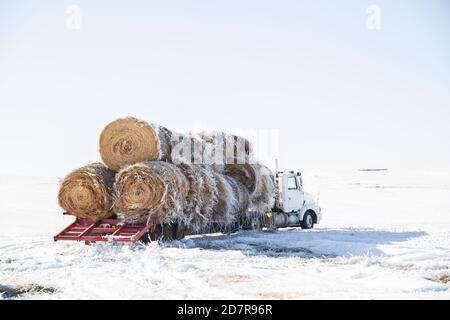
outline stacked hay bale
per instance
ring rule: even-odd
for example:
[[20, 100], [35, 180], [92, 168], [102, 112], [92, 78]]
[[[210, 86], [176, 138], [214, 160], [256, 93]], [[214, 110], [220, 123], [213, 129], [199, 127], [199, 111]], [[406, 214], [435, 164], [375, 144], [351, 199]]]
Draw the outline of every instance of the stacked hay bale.
[[216, 131], [212, 131], [208, 132], [202, 132], [196, 136], [203, 142], [203, 161], [208, 164], [215, 165], [216, 169], [221, 168], [226, 164], [242, 164], [255, 162], [251, 145], [247, 139], [239, 136]]
[[172, 143], [174, 140], [174, 134], [166, 128], [131, 117], [127, 117], [113, 121], [106, 126], [100, 134], [99, 149], [102, 160], [104, 164], [113, 170], [118, 171], [127, 165], [131, 165], [139, 162], [151, 160], [162, 160], [171, 161], [171, 155]]
[[230, 177], [216, 172], [214, 176], [217, 188], [218, 197], [216, 205], [214, 206], [212, 223], [213, 222], [222, 226], [227, 226], [234, 222], [239, 215], [247, 213], [249, 206], [249, 194], [245, 187], [241, 183]]
[[189, 186], [188, 181], [181, 170], [176, 166], [170, 163], [161, 161], [145, 161], [126, 167], [119, 172], [116, 177], [115, 190], [115, 211], [119, 218], [127, 222], [142, 222], [157, 221], [162, 223], [181, 222], [186, 222], [183, 212], [187, 195], [189, 191]]
[[117, 171], [126, 166], [143, 161], [150, 161], [161, 160], [177, 164], [184, 163], [206, 164], [210, 165], [215, 164], [222, 165], [226, 163], [244, 163], [253, 161], [251, 146], [248, 140], [238, 136], [220, 132], [203, 132], [199, 134], [183, 134], [172, 131], [164, 127], [131, 117], [116, 119], [104, 128], [100, 136], [100, 153], [103, 163], [113, 170]]
[[251, 145], [248, 140], [241, 137], [220, 132], [203, 132], [199, 134], [180, 134], [161, 126], [149, 123], [132, 117], [128, 117], [115, 120], [106, 126], [101, 133], [99, 142], [101, 158], [104, 164], [93, 164], [74, 171], [63, 180], [60, 187], [59, 203], [66, 211], [81, 218], [100, 219], [113, 215], [125, 222], [183, 223], [196, 232], [207, 229], [211, 223], [226, 226], [234, 222], [239, 215], [246, 215], [249, 211], [255, 211], [262, 215], [271, 208], [274, 189], [274, 179], [268, 168], [254, 161]]
[[115, 173], [104, 165], [100, 163], [93, 163], [73, 171], [66, 176], [61, 183], [58, 196], [59, 204], [64, 210], [78, 217], [96, 220], [111, 217], [113, 209], [113, 186], [115, 177]]
[[260, 213], [266, 213], [273, 207], [275, 188], [275, 180], [271, 170], [267, 167], [260, 163], [246, 163], [244, 164], [226, 164], [224, 167], [224, 174], [234, 178], [245, 186], [249, 192], [251, 200], [250, 211]]
[[208, 166], [189, 164], [181, 164], [180, 168], [189, 181], [189, 192], [186, 198], [184, 213], [187, 220], [186, 224], [189, 225], [194, 232], [205, 230], [213, 220], [213, 213], [215, 212], [218, 202], [219, 196], [214, 171]]

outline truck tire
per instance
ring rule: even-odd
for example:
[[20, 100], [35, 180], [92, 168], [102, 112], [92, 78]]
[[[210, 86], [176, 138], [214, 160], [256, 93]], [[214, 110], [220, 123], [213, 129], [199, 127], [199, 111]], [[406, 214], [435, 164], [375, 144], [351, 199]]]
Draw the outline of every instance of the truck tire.
[[312, 214], [308, 212], [303, 216], [303, 219], [300, 224], [302, 229], [312, 229], [314, 226], [314, 218]]

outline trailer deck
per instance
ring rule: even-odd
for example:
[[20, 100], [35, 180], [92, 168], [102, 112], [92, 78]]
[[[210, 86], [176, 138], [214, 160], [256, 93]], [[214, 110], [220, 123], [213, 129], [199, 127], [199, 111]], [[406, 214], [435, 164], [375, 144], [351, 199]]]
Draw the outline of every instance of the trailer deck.
[[136, 242], [142, 239], [150, 231], [155, 227], [154, 225], [140, 224], [125, 224], [116, 219], [105, 219], [97, 221], [93, 221], [88, 219], [75, 218], [77, 219], [54, 237], [54, 241], [66, 240], [91, 242], [102, 241], [125, 242]]

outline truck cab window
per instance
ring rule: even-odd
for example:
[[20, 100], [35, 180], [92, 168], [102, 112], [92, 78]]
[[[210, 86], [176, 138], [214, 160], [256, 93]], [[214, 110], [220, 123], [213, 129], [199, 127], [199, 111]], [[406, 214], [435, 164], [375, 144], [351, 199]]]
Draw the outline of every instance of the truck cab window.
[[294, 177], [288, 177], [287, 186], [288, 186], [288, 190], [291, 190], [298, 189], [297, 183], [297, 179]]

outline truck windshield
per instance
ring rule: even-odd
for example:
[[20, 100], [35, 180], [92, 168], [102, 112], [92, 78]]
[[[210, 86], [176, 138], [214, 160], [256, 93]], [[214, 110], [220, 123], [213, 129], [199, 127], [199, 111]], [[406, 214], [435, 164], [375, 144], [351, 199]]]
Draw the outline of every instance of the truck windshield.
[[288, 177], [287, 186], [289, 191], [290, 190], [298, 189], [297, 182], [296, 178], [294, 177]]

